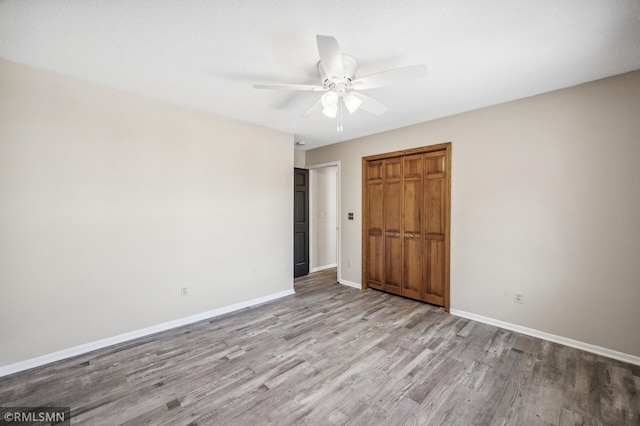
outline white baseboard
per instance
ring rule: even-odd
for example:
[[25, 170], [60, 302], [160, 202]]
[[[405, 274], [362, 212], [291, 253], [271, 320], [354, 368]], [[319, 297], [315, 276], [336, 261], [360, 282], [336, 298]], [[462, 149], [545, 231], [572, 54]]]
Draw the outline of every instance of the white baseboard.
[[340, 284], [360, 289], [362, 288], [360, 284], [346, 280], [343, 279], [339, 281]]
[[310, 272], [311, 273], [323, 270], [337, 267], [337, 263], [333, 263], [333, 264], [326, 265], [312, 268]]
[[41, 356], [5, 366], [0, 366], [0, 377], [37, 367], [117, 344], [156, 333], [204, 320], [277, 299], [294, 294], [294, 290], [290, 289], [269, 295], [223, 307], [187, 317], [163, 323], [153, 326], [84, 344]]
[[515, 324], [455, 309], [451, 309], [450, 313], [454, 315], [476, 321], [534, 337], [560, 344], [621, 361], [636, 365], [640, 365], [640, 357], [583, 342], [525, 327]]

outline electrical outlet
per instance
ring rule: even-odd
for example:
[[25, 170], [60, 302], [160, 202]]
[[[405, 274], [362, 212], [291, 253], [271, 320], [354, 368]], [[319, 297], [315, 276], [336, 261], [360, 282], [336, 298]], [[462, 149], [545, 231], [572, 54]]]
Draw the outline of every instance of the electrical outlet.
[[347, 261], [347, 265], [350, 269], [352, 266], [352, 261], [350, 260]]
[[523, 292], [517, 291], [515, 292], [514, 293], [514, 302], [516, 303], [523, 304]]
[[187, 296], [188, 294], [188, 288], [186, 287], [181, 287], [181, 295], [183, 296]]

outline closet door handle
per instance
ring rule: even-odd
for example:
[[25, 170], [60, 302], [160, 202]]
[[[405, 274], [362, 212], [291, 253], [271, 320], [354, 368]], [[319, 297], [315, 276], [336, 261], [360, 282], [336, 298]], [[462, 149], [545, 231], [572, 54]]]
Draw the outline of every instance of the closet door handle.
[[387, 236], [394, 236], [394, 233], [388, 233]]
[[414, 238], [414, 234], [409, 234], [410, 239], [411, 238]]

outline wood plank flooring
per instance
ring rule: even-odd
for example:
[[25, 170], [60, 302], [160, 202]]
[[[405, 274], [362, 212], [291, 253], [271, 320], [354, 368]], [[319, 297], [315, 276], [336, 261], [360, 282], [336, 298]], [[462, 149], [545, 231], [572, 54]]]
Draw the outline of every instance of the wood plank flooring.
[[640, 367], [634, 366], [447, 314], [437, 307], [372, 290], [362, 291], [335, 283], [335, 269], [323, 271], [296, 280], [296, 294], [273, 302], [133, 341], [0, 379], [0, 406], [71, 406], [72, 424], [260, 425], [264, 424], [357, 425], [640, 425]]

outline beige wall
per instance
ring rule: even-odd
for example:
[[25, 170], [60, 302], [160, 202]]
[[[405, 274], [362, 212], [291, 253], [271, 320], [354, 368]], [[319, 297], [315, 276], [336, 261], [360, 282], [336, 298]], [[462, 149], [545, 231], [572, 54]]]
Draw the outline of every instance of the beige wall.
[[[307, 165], [341, 160], [342, 277], [350, 281], [361, 283], [361, 160], [363, 156], [453, 141], [452, 187], [451, 308], [512, 323], [640, 357], [640, 170], [640, 70], [628, 74], [404, 128], [306, 152]], [[524, 291], [524, 305], [513, 303], [513, 291]], [[356, 212], [355, 221], [345, 220], [349, 211]], [[353, 268], [346, 267], [349, 260], [353, 260]]]
[[296, 149], [294, 151], [294, 167], [299, 168], [305, 168], [305, 151]]
[[[292, 200], [293, 136], [39, 70], [0, 61], [0, 301], [0, 366], [240, 302], [292, 289]], [[189, 296], [180, 297], [181, 286], [188, 287]]]

